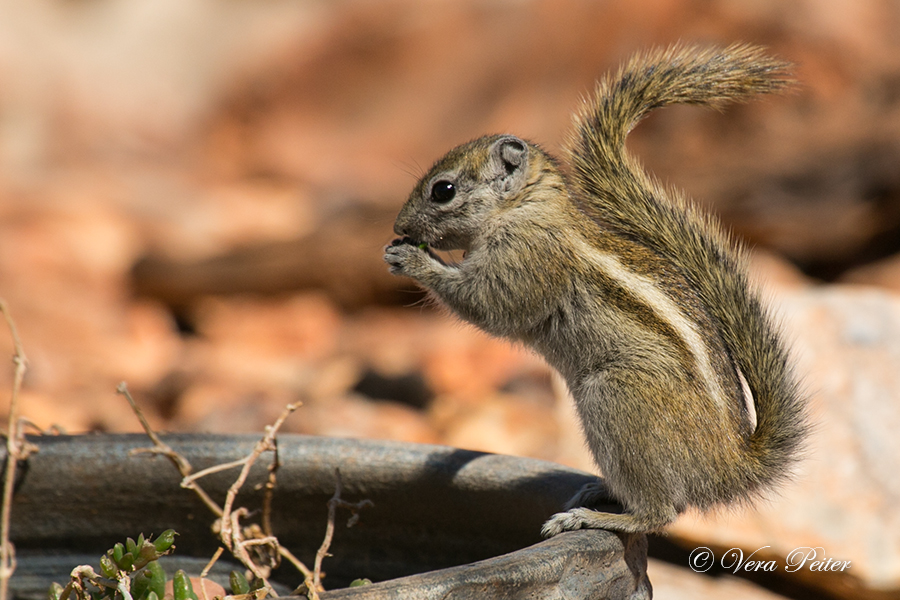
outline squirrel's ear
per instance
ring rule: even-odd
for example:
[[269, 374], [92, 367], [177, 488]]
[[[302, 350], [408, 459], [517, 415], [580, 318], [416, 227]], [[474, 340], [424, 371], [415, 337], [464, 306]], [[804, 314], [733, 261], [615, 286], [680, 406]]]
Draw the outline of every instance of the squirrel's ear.
[[491, 166], [496, 178], [503, 180], [515, 180], [523, 176], [524, 172], [523, 167], [527, 164], [528, 152], [525, 142], [513, 136], [505, 136], [495, 141], [491, 149]]

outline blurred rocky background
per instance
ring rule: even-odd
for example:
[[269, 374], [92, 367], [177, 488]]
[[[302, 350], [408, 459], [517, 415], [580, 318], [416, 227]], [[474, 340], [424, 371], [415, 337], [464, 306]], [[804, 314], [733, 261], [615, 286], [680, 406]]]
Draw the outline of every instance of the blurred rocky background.
[[[21, 411], [38, 426], [74, 432], [137, 431], [138, 424], [114, 388], [125, 379], [161, 431], [259, 432], [292, 400], [305, 404], [285, 426], [286, 431], [437, 443], [553, 460], [592, 470], [564, 392], [538, 358], [459, 324], [425, 302], [411, 282], [390, 277], [380, 258], [395, 214], [418, 175], [451, 146], [488, 132], [513, 132], [557, 151], [575, 107], [597, 77], [643, 47], [676, 42], [755, 42], [796, 64], [797, 91], [715, 113], [682, 106], [652, 115], [632, 136], [629, 147], [664, 181], [685, 189], [755, 249], [754, 271], [792, 338], [817, 427], [795, 479], [755, 509], [728, 510], [710, 517], [687, 515], [655, 547], [650, 574], [659, 598], [900, 598], [900, 245], [900, 4], [887, 0], [604, 0], [348, 0], [334, 1], [34, 0], [0, 5], [0, 289], [18, 324], [29, 360]], [[782, 562], [795, 547], [819, 547], [820, 557], [852, 562], [845, 573], [812, 572], [701, 576], [687, 569], [688, 552], [701, 544], [721, 554], [732, 547]], [[10, 336], [0, 333], [0, 354], [12, 355]], [[0, 373], [0, 385], [9, 390], [12, 366]]]

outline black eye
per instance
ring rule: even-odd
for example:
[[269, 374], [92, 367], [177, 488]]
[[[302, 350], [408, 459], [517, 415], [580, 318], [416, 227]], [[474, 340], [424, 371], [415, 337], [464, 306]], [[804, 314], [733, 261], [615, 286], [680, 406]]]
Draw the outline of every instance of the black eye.
[[432, 186], [430, 199], [435, 202], [443, 204], [451, 201], [455, 197], [456, 191], [454, 184], [446, 180], [442, 180], [437, 182]]

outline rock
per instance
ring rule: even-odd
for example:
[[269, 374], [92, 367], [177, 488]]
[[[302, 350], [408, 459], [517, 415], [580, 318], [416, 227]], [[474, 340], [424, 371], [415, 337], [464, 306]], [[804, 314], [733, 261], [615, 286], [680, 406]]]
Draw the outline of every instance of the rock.
[[[217, 583], [208, 579], [202, 579], [199, 577], [190, 577], [191, 586], [195, 594], [200, 598], [210, 598], [219, 597], [223, 598], [227, 595], [224, 587]], [[173, 578], [166, 581], [166, 588], [164, 600], [174, 600], [173, 583]]]
[[814, 281], [802, 273], [800, 269], [782, 257], [766, 250], [753, 249], [750, 254], [749, 266], [750, 280], [761, 289], [765, 299], [776, 296], [786, 290], [798, 291], [813, 285]]
[[460, 448], [519, 456], [525, 456], [547, 459], [556, 456], [559, 436], [559, 430], [553, 416], [552, 405], [509, 394], [495, 394], [483, 398], [476, 402], [467, 402], [458, 398], [438, 397], [430, 411], [432, 420], [442, 435], [443, 443]]
[[900, 294], [900, 253], [881, 260], [858, 267], [845, 273], [839, 278], [839, 282], [850, 284], [872, 285], [881, 287]]
[[658, 560], [650, 559], [647, 566], [648, 576], [653, 587], [654, 596], [668, 600], [717, 600], [723, 598], [734, 600], [779, 600], [785, 597], [762, 588], [738, 577], [730, 576], [711, 577], [693, 572], [686, 567], [679, 567]]

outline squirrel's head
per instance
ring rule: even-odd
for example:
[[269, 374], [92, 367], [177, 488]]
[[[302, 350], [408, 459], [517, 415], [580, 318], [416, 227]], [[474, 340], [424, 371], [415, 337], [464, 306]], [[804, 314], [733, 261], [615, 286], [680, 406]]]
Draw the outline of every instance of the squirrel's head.
[[511, 135], [494, 135], [480, 138], [456, 147], [439, 160], [417, 184], [396, 219], [394, 230], [398, 235], [406, 236], [440, 250], [468, 250], [473, 239], [498, 211], [508, 208], [522, 196], [523, 191], [534, 179], [531, 175], [537, 163], [543, 165], [545, 154], [534, 145]]

